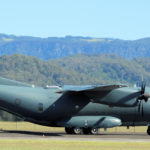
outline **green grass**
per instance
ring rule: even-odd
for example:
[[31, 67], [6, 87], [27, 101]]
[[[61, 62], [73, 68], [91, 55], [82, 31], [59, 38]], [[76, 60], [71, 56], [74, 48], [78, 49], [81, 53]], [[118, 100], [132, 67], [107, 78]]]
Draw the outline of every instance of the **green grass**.
[[[127, 150], [149, 150], [150, 148], [150, 143], [148, 142], [127, 142], [119, 141], [121, 142], [113, 141], [115, 142], [105, 141], [86, 141], [62, 140], [52, 140], [49, 138], [45, 137], [38, 139], [19, 139], [19, 136], [18, 139], [0, 139], [0, 150], [100, 150]], [[0, 122], [0, 129], [3, 130], [12, 130], [25, 131], [44, 132], [64, 132], [64, 128], [58, 128], [46, 127], [26, 122]], [[128, 131], [125, 127], [119, 127], [117, 128], [108, 129], [107, 133], [108, 132], [146, 132], [146, 127], [134, 127], [136, 128], [131, 127]], [[104, 132], [103, 128], [102, 130], [101, 128], [101, 132]]]
[[111, 142], [87, 141], [61, 141], [43, 140], [0, 140], [0, 150], [99, 150], [97, 149], [104, 150], [121, 150], [149, 150], [150, 146], [150, 143], [146, 142]]
[[14, 130], [23, 131], [27, 131], [42, 132], [63, 132], [64, 130], [64, 128], [60, 128], [48, 127], [35, 124], [27, 122], [0, 122], [0, 130]]

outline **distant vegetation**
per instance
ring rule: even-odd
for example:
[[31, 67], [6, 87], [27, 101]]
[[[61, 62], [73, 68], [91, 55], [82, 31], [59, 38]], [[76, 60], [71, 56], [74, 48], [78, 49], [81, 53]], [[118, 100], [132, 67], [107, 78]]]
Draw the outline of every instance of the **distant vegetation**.
[[5, 55], [0, 58], [0, 76], [28, 83], [33, 84], [40, 86], [51, 85], [77, 84], [79, 85], [84, 84], [100, 84], [121, 83], [139, 84], [141, 80], [141, 75], [143, 75], [146, 82], [147, 80], [147, 85], [150, 85], [150, 58], [139, 58], [132, 60], [123, 59], [116, 55], [78, 55], [62, 58], [44, 61], [43, 61], [38, 58], [17, 54], [13, 55]]
[[24, 36], [16, 36], [10, 35], [0, 34], [0, 56], [4, 55], [5, 54], [12, 54], [16, 53], [25, 54], [29, 56], [34, 56], [39, 58], [43, 60], [58, 58], [80, 54], [116, 54], [122, 57], [123, 58], [132, 59], [138, 57], [150, 57], [150, 52], [149, 54], [150, 46], [150, 38], [141, 39], [132, 41], [108, 38], [103, 38], [81, 37], [76, 37], [68, 36], [63, 38], [51, 37], [47, 38], [43, 38]]

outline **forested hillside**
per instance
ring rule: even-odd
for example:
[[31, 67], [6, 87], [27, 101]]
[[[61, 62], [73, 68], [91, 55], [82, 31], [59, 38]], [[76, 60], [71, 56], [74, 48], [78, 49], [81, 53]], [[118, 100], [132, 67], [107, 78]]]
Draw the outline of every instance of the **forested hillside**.
[[78, 84], [108, 84], [118, 82], [134, 84], [138, 83], [141, 79], [141, 75], [143, 74], [144, 78], [147, 82], [147, 84], [150, 84], [150, 58], [138, 58], [131, 60], [124, 59], [116, 55], [78, 55], [62, 58], [44, 61], [38, 58], [17, 54], [13, 55], [5, 55], [0, 58], [0, 76], [29, 83], [34, 84], [41, 86], [49, 85]]
[[62, 38], [53, 37], [45, 38], [32, 37], [24, 36], [19, 36], [0, 34], [0, 56], [1, 56], [5, 54], [15, 54], [13, 53], [25, 54], [29, 56], [34, 56], [39, 58], [43, 60], [66, 57], [66, 56], [70, 56], [78, 54], [116, 54], [122, 57], [123, 58], [132, 59], [138, 57], [150, 57], [150, 52], [149, 54], [150, 46], [150, 38], [141, 39], [132, 41], [108, 38], [103, 38], [81, 37], [73, 37], [69, 36]]

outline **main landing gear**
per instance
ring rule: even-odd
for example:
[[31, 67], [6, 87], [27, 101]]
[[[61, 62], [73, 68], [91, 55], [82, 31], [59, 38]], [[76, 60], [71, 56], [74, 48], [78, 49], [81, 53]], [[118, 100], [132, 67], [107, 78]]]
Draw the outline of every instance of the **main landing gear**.
[[70, 128], [66, 127], [65, 130], [67, 134], [81, 134], [82, 131], [81, 128]]
[[99, 133], [99, 129], [97, 128], [73, 128], [65, 127], [65, 130], [67, 134], [83, 134], [81, 133], [86, 134], [91, 134], [95, 135]]
[[149, 136], [150, 134], [150, 126], [148, 126], [147, 133]]

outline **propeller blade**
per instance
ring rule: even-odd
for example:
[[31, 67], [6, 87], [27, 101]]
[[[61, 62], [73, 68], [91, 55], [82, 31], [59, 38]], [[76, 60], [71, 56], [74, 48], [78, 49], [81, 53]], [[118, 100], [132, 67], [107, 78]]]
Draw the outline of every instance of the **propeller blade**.
[[[141, 113], [142, 117], [144, 116], [144, 106], [143, 106], [143, 99], [146, 103], [150, 97], [150, 94], [145, 92], [145, 88], [146, 88], [146, 82], [142, 81], [142, 84], [141, 84], [141, 91], [139, 91], [142, 94], [137, 98], [137, 101], [138, 101], [138, 112]], [[141, 107], [143, 107], [141, 108]], [[141, 103], [142, 103], [142, 104]], [[142, 105], [142, 106], [141, 106]]]
[[139, 101], [138, 108], [138, 112], [140, 113], [141, 101]]
[[142, 103], [142, 117], [144, 116], [144, 112], [143, 105], [143, 101]]
[[141, 85], [141, 92], [140, 90], [141, 95], [136, 99], [139, 100], [144, 100], [146, 103], [149, 97], [150, 99], [150, 94], [146, 93], [145, 94], [146, 83], [143, 81]]

